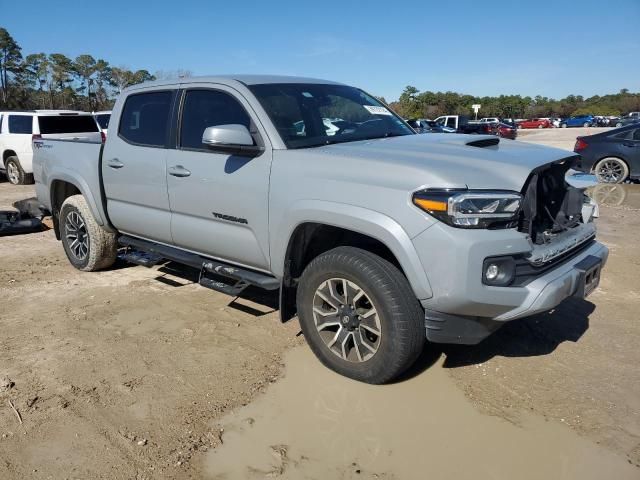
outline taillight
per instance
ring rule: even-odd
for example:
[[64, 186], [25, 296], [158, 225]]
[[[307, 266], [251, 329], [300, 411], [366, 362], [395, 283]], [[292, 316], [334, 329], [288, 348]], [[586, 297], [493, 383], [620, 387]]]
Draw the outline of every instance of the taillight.
[[101, 133], [101, 140], [103, 144], [106, 142], [106, 136], [104, 132], [104, 131], [99, 132]]
[[578, 138], [574, 146], [574, 152], [577, 152], [582, 150], [588, 147], [588, 144], [583, 140], [579, 138]]

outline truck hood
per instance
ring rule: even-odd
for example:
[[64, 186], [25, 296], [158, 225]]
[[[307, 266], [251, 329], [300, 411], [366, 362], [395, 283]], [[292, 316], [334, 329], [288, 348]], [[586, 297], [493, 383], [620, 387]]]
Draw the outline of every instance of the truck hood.
[[366, 169], [365, 173], [361, 170], [359, 181], [368, 176], [368, 181], [385, 179], [396, 184], [402, 176], [406, 182], [422, 187], [446, 188], [494, 189], [521, 191], [532, 170], [543, 165], [575, 156], [574, 152], [504, 139], [495, 146], [477, 146], [469, 145], [483, 140], [489, 143], [498, 139], [494, 136], [431, 133], [343, 143], [296, 151], [297, 154], [308, 154], [316, 159], [316, 154], [333, 157], [345, 166], [344, 170], [349, 171], [357, 164]]

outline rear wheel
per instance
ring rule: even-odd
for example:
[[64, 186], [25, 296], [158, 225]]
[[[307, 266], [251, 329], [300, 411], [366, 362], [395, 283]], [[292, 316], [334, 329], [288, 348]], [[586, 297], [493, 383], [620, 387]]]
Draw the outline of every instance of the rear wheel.
[[540, 124], [540, 126], [539, 124], [537, 128], [540, 129], [544, 128], [542, 124]]
[[7, 160], [5, 164], [6, 174], [8, 180], [11, 184], [16, 185], [33, 184], [33, 174], [25, 173], [20, 164], [18, 157], [14, 156], [10, 156]]
[[564, 123], [562, 124], [561, 125], [562, 128], [567, 128], [567, 124]]
[[590, 127], [591, 125], [590, 123], [586, 122], [584, 122], [583, 125], [583, 127]]
[[623, 126], [624, 125], [620, 122], [618, 122], [617, 124], [616, 122], [616, 127], [618, 127], [618, 128]]
[[71, 264], [80, 271], [93, 271], [107, 268], [115, 262], [117, 251], [115, 235], [103, 229], [95, 220], [83, 195], [74, 195], [67, 198], [61, 207], [59, 217], [61, 238], [65, 252]]
[[309, 264], [303, 273], [298, 286], [297, 303], [301, 328], [311, 349], [325, 366], [345, 376], [368, 383], [379, 384], [391, 381], [411, 366], [422, 351], [425, 341], [424, 313], [405, 277], [393, 264], [369, 252], [354, 247], [339, 247], [320, 255]]
[[594, 169], [596, 175], [599, 182], [606, 183], [621, 183], [625, 181], [629, 174], [629, 169], [626, 163], [621, 159], [614, 157], [607, 157], [600, 160], [596, 165]]

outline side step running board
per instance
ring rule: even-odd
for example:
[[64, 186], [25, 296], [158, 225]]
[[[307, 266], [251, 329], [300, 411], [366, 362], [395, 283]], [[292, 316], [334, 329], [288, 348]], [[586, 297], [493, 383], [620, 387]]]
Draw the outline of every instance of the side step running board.
[[[165, 259], [173, 261], [193, 267], [200, 270], [200, 278], [199, 283], [204, 286], [227, 294], [236, 296], [249, 285], [268, 290], [276, 290], [281, 286], [278, 279], [264, 273], [251, 270], [208, 258], [172, 247], [124, 235], [118, 238], [118, 244], [138, 250], [138, 252], [129, 252], [122, 258], [133, 263], [149, 266], [155, 265]], [[229, 283], [211, 277], [210, 275], [221, 277], [234, 281]]]

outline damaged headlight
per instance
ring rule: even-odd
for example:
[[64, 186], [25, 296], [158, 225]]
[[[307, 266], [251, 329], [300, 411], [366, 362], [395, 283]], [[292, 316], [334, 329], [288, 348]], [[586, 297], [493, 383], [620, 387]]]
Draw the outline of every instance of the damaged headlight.
[[441, 190], [430, 189], [414, 193], [413, 200], [414, 204], [434, 217], [452, 226], [460, 228], [509, 228], [515, 226], [522, 197], [519, 193], [507, 191]]

